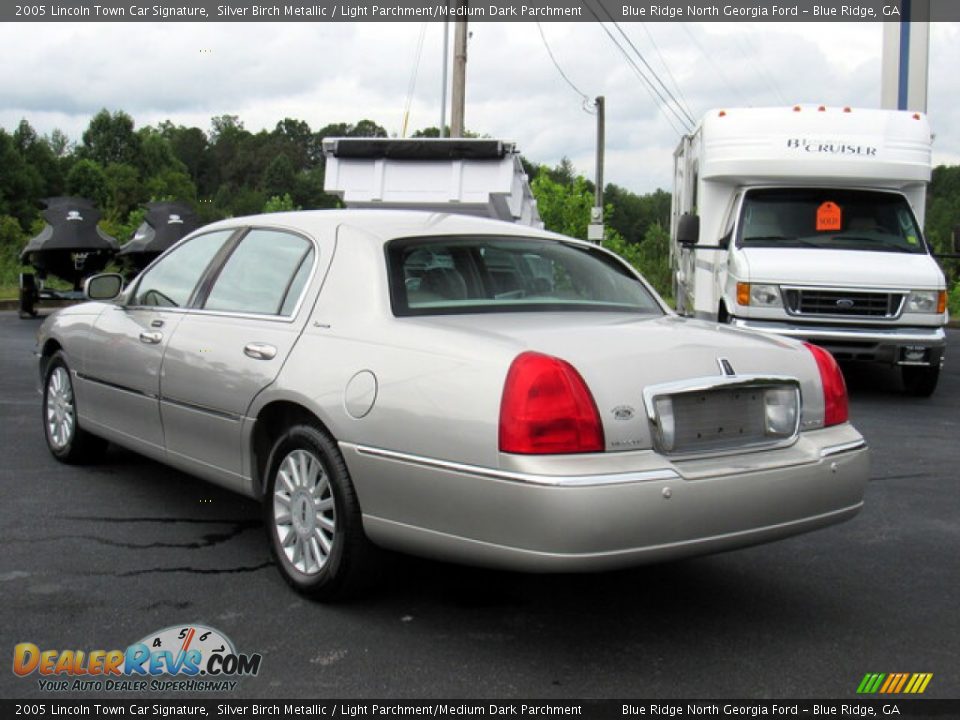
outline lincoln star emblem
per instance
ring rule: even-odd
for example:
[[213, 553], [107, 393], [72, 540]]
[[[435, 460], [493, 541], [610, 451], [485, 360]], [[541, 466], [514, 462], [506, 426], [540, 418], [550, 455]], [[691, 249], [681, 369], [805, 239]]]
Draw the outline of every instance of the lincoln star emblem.
[[723, 375], [728, 376], [735, 376], [736, 374], [735, 370], [730, 362], [727, 358], [719, 357], [717, 361]]
[[613, 414], [616, 420], [630, 420], [634, 415], [635, 411], [631, 406], [621, 405], [613, 409]]

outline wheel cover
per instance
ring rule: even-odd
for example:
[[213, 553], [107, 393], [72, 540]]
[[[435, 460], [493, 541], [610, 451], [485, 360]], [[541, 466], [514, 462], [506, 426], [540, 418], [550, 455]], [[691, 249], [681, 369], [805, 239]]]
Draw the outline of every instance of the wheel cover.
[[334, 545], [336, 524], [335, 504], [329, 479], [322, 463], [315, 454], [307, 450], [298, 449], [287, 454], [279, 465], [274, 482], [273, 509], [274, 530], [286, 560], [298, 571], [307, 575], [314, 575], [324, 567], [330, 556]]
[[46, 396], [46, 415], [47, 433], [50, 443], [55, 449], [60, 450], [68, 446], [74, 437], [76, 425], [76, 416], [72, 386], [67, 369], [62, 366], [57, 366], [51, 373], [47, 381]]

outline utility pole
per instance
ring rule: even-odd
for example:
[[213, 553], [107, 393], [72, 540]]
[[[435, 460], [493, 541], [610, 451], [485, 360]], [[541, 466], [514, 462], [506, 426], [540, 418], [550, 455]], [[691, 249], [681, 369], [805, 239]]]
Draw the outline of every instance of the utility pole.
[[[467, 20], [461, 19], [455, 22], [454, 53], [454, 67], [452, 87], [451, 128], [451, 137], [456, 138], [463, 137], [465, 108], [465, 76], [467, 57]], [[459, 0], [459, 6], [466, 9], [468, 0]]]
[[442, 70], [441, 105], [439, 132], [439, 137], [442, 138], [446, 137], [446, 112], [448, 77], [448, 57], [449, 35], [449, 20], [445, 20], [444, 24], [442, 48], [442, 59], [441, 66]]
[[603, 240], [604, 233], [603, 202], [603, 179], [605, 136], [605, 96], [598, 96], [595, 100], [595, 106], [597, 114], [597, 138], [595, 184], [595, 201], [594, 206], [591, 210], [590, 223], [588, 227], [588, 240], [599, 243]]
[[885, 109], [907, 110], [925, 113], [927, 108], [930, 0], [902, 0], [898, 22], [884, 22], [882, 61], [881, 107]]

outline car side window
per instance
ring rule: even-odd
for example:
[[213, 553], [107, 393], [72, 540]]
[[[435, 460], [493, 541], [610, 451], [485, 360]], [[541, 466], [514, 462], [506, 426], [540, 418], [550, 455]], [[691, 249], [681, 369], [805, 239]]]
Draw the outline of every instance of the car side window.
[[249, 232], [232, 252], [211, 288], [204, 306], [206, 310], [272, 315], [291, 315], [307, 283], [313, 263], [313, 245], [303, 237], [282, 231], [255, 229]]
[[135, 294], [129, 304], [137, 306], [182, 307], [186, 305], [205, 270], [217, 252], [234, 231], [226, 230], [200, 235], [180, 245], [147, 270], [138, 282]]

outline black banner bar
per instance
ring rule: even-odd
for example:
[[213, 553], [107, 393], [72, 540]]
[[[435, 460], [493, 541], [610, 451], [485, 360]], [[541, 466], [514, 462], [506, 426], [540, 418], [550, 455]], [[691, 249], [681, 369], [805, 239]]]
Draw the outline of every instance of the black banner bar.
[[541, 21], [740, 22], [798, 21], [807, 22], [898, 22], [905, 19], [905, 5], [910, 7], [910, 21], [960, 21], [960, 3], [953, 0], [934, 0], [911, 3], [907, 0], [783, 0], [482, 0], [274, 0], [38, 0], [13, 3], [4, 2], [0, 8], [0, 21], [59, 22], [292, 22], [441, 21], [465, 18], [471, 21]]
[[344, 719], [363, 718], [521, 718], [585, 718], [592, 720], [671, 718], [678, 720], [710, 718], [955, 718], [960, 717], [960, 700], [878, 699], [859, 700], [581, 700], [287, 700], [160, 700], [72, 699], [52, 697], [36, 700], [0, 700], [0, 718], [132, 717], [145, 718], [201, 717], [206, 718], [244, 717]]

